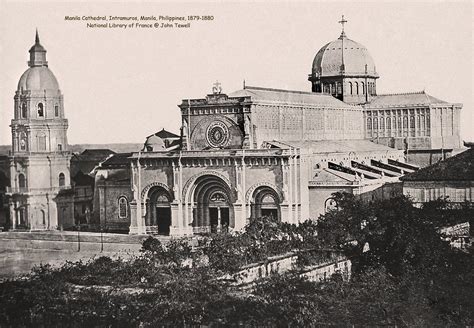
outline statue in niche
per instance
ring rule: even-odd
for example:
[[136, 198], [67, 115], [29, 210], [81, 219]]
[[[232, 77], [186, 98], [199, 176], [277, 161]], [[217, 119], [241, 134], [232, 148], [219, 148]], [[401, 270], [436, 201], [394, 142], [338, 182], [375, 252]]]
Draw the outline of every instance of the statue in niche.
[[244, 131], [246, 136], [250, 136], [251, 125], [250, 121], [250, 117], [247, 115], [245, 116], [244, 125]]

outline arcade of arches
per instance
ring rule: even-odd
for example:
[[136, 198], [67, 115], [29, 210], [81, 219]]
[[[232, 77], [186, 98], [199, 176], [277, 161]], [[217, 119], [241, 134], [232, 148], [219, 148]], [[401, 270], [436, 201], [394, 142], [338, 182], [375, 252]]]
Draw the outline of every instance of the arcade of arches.
[[[236, 226], [236, 215], [235, 206], [238, 205], [237, 193], [220, 177], [210, 174], [195, 178], [187, 192], [187, 200], [183, 204], [188, 214], [188, 226], [192, 227], [192, 233], [215, 233], [233, 230]], [[148, 190], [144, 205], [145, 210], [144, 217], [145, 228], [147, 233], [169, 235], [174, 224], [177, 225], [179, 220], [177, 210], [173, 210], [177, 205], [174, 195], [163, 186], [153, 186]], [[251, 196], [248, 213], [250, 217], [257, 217], [266, 216], [281, 219], [280, 204], [282, 199], [275, 190], [268, 186], [262, 186], [255, 189]]]

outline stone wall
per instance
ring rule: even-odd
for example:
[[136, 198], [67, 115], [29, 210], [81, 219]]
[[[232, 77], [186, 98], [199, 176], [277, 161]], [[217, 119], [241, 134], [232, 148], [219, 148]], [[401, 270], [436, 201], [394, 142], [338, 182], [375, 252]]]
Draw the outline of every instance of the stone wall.
[[363, 125], [362, 108], [354, 106], [354, 109], [342, 108], [328, 108], [321, 106], [311, 106], [307, 105], [301, 106], [286, 104], [264, 105], [266, 104], [254, 104], [251, 109], [252, 111], [252, 120], [256, 137], [257, 146], [260, 146], [265, 141], [277, 140], [282, 141], [305, 140], [327, 140], [350, 139], [361, 139], [364, 137], [363, 132]]
[[[335, 273], [342, 273], [344, 280], [349, 280], [351, 275], [351, 261], [346, 257], [333, 254], [324, 259], [320, 259], [316, 264], [302, 267], [298, 266], [298, 254], [291, 251], [290, 253], [271, 257], [265, 261], [249, 264], [233, 275], [227, 275], [221, 279], [231, 280], [235, 286], [244, 287], [248, 286], [260, 279], [267, 278], [275, 274], [283, 274], [293, 270], [300, 273], [298, 274], [310, 281], [319, 282], [328, 279]], [[322, 250], [320, 251], [312, 251], [320, 253], [318, 256], [328, 252]]]
[[[107, 173], [110, 175], [108, 179], [103, 177], [96, 180], [96, 185], [94, 198], [95, 202], [98, 206], [94, 206], [94, 215], [98, 220], [99, 225], [111, 231], [128, 231], [130, 226], [131, 219], [130, 202], [133, 198], [130, 180], [125, 178], [128, 175], [129, 177], [129, 169], [118, 169], [116, 170], [111, 170]], [[127, 218], [119, 218], [119, 209], [118, 202], [121, 195], [127, 198]], [[125, 177], [124, 178], [115, 180], [113, 177], [114, 174], [119, 174]]]

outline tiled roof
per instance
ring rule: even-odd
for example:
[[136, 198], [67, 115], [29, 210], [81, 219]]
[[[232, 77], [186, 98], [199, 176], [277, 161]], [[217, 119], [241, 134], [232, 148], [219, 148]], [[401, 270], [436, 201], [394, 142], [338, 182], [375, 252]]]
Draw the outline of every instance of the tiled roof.
[[474, 149], [471, 148], [457, 155], [429, 166], [407, 175], [401, 178], [402, 181], [449, 181], [453, 180], [462, 181], [474, 181]]
[[107, 159], [107, 158], [112, 155], [116, 153], [109, 149], [85, 149], [82, 153], [78, 154], [74, 154], [71, 160], [71, 174], [75, 175], [77, 172], [81, 171], [86, 174], [90, 172], [101, 162]]
[[126, 166], [130, 165], [131, 161], [130, 157], [133, 153], [118, 153], [120, 154], [115, 154], [113, 155], [103, 162], [102, 161], [101, 167], [115, 167]]
[[288, 104], [296, 104], [301, 105], [301, 104], [326, 106], [340, 108], [349, 108], [353, 109], [358, 107], [349, 105], [337, 99], [332, 96], [318, 93], [298, 91], [265, 88], [246, 86], [244, 89], [236, 91], [230, 94], [229, 97], [245, 97], [250, 96], [252, 101], [259, 102], [278, 102]]
[[122, 169], [118, 169], [120, 170], [114, 170], [109, 172], [106, 179], [108, 181], [117, 181], [115, 182], [122, 181], [129, 181], [130, 179], [130, 174], [128, 170]]
[[162, 130], [154, 134], [155, 135], [163, 139], [170, 138], [179, 138], [181, 137], [168, 131], [163, 128]]
[[379, 95], [372, 99], [370, 103], [364, 106], [367, 108], [392, 107], [412, 105], [427, 105], [432, 104], [447, 103], [447, 102], [436, 98], [428, 94], [424, 91], [419, 92]]
[[106, 157], [111, 154], [115, 154], [115, 152], [109, 149], [86, 149], [79, 155], [84, 156], [91, 156], [89, 157], [101, 156]]
[[348, 139], [350, 140], [333, 140], [311, 141], [289, 141], [281, 142], [277, 140], [267, 142], [269, 143], [283, 149], [289, 148], [291, 146], [296, 147], [302, 149], [306, 149], [310, 150], [314, 153], [341, 153], [355, 151], [396, 151], [395, 149], [390, 147], [375, 143], [368, 140], [354, 140]]
[[72, 179], [75, 183], [75, 185], [80, 186], [89, 186], [89, 185], [93, 186], [94, 182], [94, 178], [86, 174], [85, 174], [81, 171], [79, 171]]

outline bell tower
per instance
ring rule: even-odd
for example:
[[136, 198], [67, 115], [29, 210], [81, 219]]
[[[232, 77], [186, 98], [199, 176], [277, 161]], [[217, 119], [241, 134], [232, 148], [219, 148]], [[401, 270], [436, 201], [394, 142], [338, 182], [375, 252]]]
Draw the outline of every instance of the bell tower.
[[70, 159], [71, 155], [68, 149], [67, 134], [68, 122], [65, 117], [63, 98], [56, 78], [48, 66], [45, 49], [40, 43], [38, 32], [36, 30], [35, 43], [29, 50], [30, 58], [28, 62], [29, 67], [20, 78], [14, 98], [14, 117], [11, 122], [12, 144], [10, 159], [11, 186], [9, 190], [10, 199], [9, 204], [13, 230], [49, 230], [58, 228], [58, 196], [65, 191], [70, 190]]

